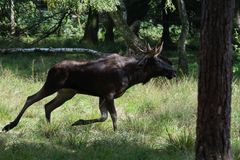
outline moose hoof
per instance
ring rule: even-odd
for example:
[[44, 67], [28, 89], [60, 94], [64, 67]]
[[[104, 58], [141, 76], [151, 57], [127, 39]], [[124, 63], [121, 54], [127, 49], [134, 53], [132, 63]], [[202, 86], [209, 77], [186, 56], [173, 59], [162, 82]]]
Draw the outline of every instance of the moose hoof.
[[81, 125], [85, 125], [86, 123], [86, 121], [81, 119], [77, 121], [72, 124], [72, 126]]
[[6, 132], [10, 130], [16, 126], [13, 122], [11, 122], [3, 128], [2, 131]]

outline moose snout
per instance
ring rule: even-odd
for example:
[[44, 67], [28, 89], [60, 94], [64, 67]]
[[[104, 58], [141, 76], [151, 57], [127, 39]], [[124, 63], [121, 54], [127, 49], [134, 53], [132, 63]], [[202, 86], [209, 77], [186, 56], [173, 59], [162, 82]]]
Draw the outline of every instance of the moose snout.
[[175, 77], [177, 77], [177, 71], [173, 69], [170, 73], [169, 71], [169, 73], [166, 77], [169, 79], [171, 79]]
[[173, 77], [177, 77], [177, 71], [175, 70], [173, 70]]

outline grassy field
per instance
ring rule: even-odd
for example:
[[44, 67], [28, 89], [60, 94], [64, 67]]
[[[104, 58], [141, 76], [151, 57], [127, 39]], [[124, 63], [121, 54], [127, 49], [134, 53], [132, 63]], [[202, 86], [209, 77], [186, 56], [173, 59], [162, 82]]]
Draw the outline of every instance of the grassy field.
[[[62, 159], [71, 160], [79, 159], [86, 160], [111, 160], [115, 159], [120, 160], [190, 160], [194, 159], [195, 128], [197, 100], [197, 80], [191, 76], [177, 81], [175, 80], [168, 81], [164, 79], [155, 79], [145, 85], [138, 85], [129, 89], [122, 97], [116, 100], [116, 104], [119, 117], [118, 122], [118, 131], [113, 133], [111, 120], [109, 118], [106, 122], [85, 126], [71, 127], [72, 123], [79, 119], [88, 119], [98, 117], [99, 115], [97, 98], [83, 95], [78, 95], [58, 109], [52, 113], [52, 123], [48, 124], [45, 119], [43, 106], [53, 97], [49, 97], [31, 106], [24, 115], [21, 121], [17, 127], [7, 133], [0, 132], [0, 160], [62, 160]], [[26, 97], [36, 92], [42, 85], [49, 67], [53, 64], [63, 59], [86, 59], [90, 58], [83, 55], [70, 54], [68, 55], [36, 55], [32, 54], [24, 55], [19, 54], [17, 55], [0, 55], [0, 128], [1, 128], [15, 118], [25, 102]], [[233, 155], [235, 160], [240, 160], [240, 127], [239, 123], [240, 119], [240, 82], [236, 79], [233, 84], [232, 119], [232, 139]]]

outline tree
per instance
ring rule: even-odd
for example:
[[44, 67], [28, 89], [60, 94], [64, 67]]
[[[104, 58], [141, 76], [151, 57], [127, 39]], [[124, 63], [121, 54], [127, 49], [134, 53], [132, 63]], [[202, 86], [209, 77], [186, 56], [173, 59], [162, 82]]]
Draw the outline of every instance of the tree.
[[189, 25], [187, 12], [185, 6], [184, 0], [177, 0], [177, 4], [179, 13], [179, 15], [181, 22], [182, 25], [181, 32], [180, 36], [178, 40], [178, 49], [179, 59], [178, 66], [178, 70], [180, 73], [187, 74], [188, 72], [188, 65], [186, 51], [186, 41], [189, 30]]
[[[123, 19], [127, 24], [137, 37], [140, 29], [140, 20], [142, 20], [147, 14], [149, 9], [149, 5], [147, 4], [151, 1], [149, 0], [119, 0], [120, 4], [118, 7], [123, 17]], [[114, 24], [112, 20], [108, 19], [106, 24], [105, 25], [106, 30], [105, 39], [106, 42], [113, 42], [114, 40], [113, 30]], [[111, 17], [110, 15], [109, 19]], [[137, 13], [139, 14], [136, 14]]]
[[12, 35], [15, 34], [15, 29], [16, 25], [15, 18], [15, 9], [14, 0], [10, 0], [10, 16], [11, 24], [10, 22], [11, 26], [11, 33]]
[[[162, 23], [163, 30], [162, 34], [162, 38], [161, 38], [164, 43], [164, 48], [168, 49], [173, 47], [174, 45], [170, 36], [170, 30], [169, 32], [170, 26], [171, 26], [173, 21], [177, 22], [176, 21], [178, 20], [173, 20], [174, 16], [175, 18], [177, 14], [173, 11], [175, 11], [175, 3], [174, 5], [172, 1], [171, 4], [167, 4], [169, 3], [168, 0], [163, 0], [159, 2], [155, 2], [157, 3], [155, 8], [156, 8], [161, 11], [159, 16], [154, 16], [157, 17], [157, 21], [156, 19], [157, 23], [158, 21]], [[160, 11], [155, 11], [156, 13], [154, 14], [158, 14], [159, 12]], [[161, 18], [162, 22], [160, 20]]]
[[163, 9], [162, 18], [162, 23], [163, 29], [162, 38], [162, 42], [163, 40], [165, 44], [164, 45], [165, 48], [169, 48], [174, 45], [173, 44], [173, 43], [171, 39], [169, 30], [170, 26], [170, 21], [169, 23], [170, 17], [170, 13], [166, 13]]
[[98, 36], [99, 24], [99, 20], [98, 13], [95, 9], [94, 11], [91, 7], [89, 7], [88, 18], [85, 29], [84, 35], [82, 41], [82, 42], [96, 44], [98, 41]]
[[114, 24], [110, 16], [108, 14], [107, 16], [107, 20], [105, 24], [106, 31], [105, 36], [105, 37], [104, 41], [108, 43], [110, 42], [114, 42], [114, 34], [113, 30]]
[[196, 130], [197, 134], [196, 141], [196, 160], [231, 160], [230, 133], [231, 100], [232, 66], [232, 48], [231, 37], [233, 13], [234, 4], [234, 0], [202, 0], [202, 10], [201, 43], [200, 60], [199, 58], [200, 66], [198, 88], [198, 103], [197, 126]]
[[[136, 52], [142, 52], [143, 50], [147, 50], [147, 45], [140, 39], [134, 33], [130, 28], [127, 23], [123, 16], [123, 13], [120, 7], [122, 6], [118, 7], [118, 10], [110, 12], [109, 13], [116, 27], [117, 26], [124, 39], [129, 48], [133, 49]], [[123, 3], [120, 4], [123, 5]]]
[[237, 25], [239, 32], [240, 30], [240, 2], [238, 1], [236, 1], [235, 11], [236, 19], [236, 25]]
[[238, 10], [236, 14], [236, 22], [237, 26], [239, 29], [240, 31], [240, 10]]

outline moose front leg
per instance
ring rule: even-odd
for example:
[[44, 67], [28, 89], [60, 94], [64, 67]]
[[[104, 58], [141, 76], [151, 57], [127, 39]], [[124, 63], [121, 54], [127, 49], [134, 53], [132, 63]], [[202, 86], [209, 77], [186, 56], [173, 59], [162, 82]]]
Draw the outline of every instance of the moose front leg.
[[101, 113], [101, 117], [96, 119], [85, 120], [81, 119], [72, 124], [72, 126], [81, 125], [85, 125], [94, 123], [99, 122], [104, 122], [108, 117], [108, 111], [106, 105], [106, 99], [100, 98], [99, 99], [99, 108]]

